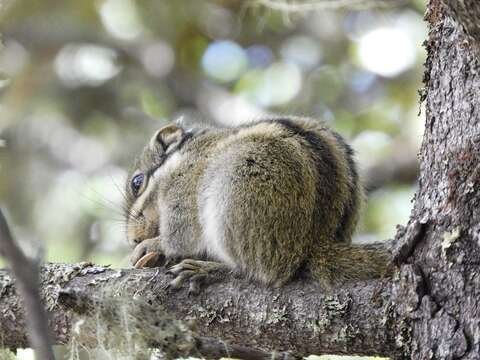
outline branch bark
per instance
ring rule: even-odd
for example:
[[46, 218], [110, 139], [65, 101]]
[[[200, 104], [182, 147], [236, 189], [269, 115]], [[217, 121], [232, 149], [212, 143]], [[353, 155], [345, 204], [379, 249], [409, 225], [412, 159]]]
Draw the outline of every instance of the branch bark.
[[[317, 284], [307, 281], [295, 282], [281, 289], [266, 289], [243, 279], [229, 278], [205, 288], [199, 296], [188, 296], [186, 290], [175, 291], [166, 288], [170, 278], [163, 269], [127, 270], [114, 270], [89, 264], [48, 264], [41, 269], [43, 297], [50, 312], [56, 341], [60, 344], [68, 342], [71, 327], [76, 317], [95, 317], [100, 298], [102, 303], [109, 299], [141, 299], [156, 309], [163, 309], [177, 319], [188, 320], [194, 319], [197, 334], [222, 340], [231, 345], [230, 350], [241, 351], [236, 345], [270, 351], [291, 351], [294, 356], [327, 353], [377, 355], [395, 355], [400, 351], [396, 343], [396, 328], [390, 299], [391, 285], [385, 281], [371, 281], [329, 291], [322, 290]], [[8, 271], [0, 269], [0, 312], [4, 321], [0, 322], [0, 336], [5, 347], [27, 347], [23, 315], [18, 303], [18, 295]], [[212, 340], [204, 340], [197, 349], [201, 351], [202, 346], [214, 357], [220, 346], [211, 346]], [[148, 343], [155, 343], [155, 334], [149, 334]], [[223, 356], [230, 351], [224, 350]]]
[[38, 273], [36, 264], [25, 256], [12, 237], [6, 221], [2, 212], [0, 210], [0, 255], [3, 255], [9, 264], [16, 279], [21, 297], [18, 301], [22, 300], [25, 308], [27, 321], [28, 336], [38, 358], [48, 360], [54, 360], [53, 350], [51, 346], [50, 336], [50, 332], [47, 321], [47, 315], [43, 307], [38, 288]]

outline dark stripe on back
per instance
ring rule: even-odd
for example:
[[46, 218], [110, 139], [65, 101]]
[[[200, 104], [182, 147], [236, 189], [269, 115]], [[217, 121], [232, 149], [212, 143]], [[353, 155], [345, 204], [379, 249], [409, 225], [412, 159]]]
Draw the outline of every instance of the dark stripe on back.
[[276, 119], [272, 121], [279, 124], [292, 133], [301, 137], [309, 144], [313, 159], [316, 165], [319, 175], [316, 186], [316, 204], [314, 218], [314, 226], [317, 231], [323, 222], [330, 220], [328, 215], [331, 211], [330, 208], [335, 200], [335, 196], [337, 189], [338, 170], [335, 158], [329, 144], [325, 142], [322, 138], [313, 132], [304, 129], [300, 126], [294, 123], [294, 121], [286, 119]]
[[[358, 205], [357, 191], [361, 191], [357, 188], [361, 185], [358, 182], [358, 174], [355, 163], [353, 159], [354, 152], [350, 145], [347, 144], [342, 136], [336, 132], [332, 132], [336, 139], [339, 145], [343, 148], [345, 152], [349, 170], [349, 174], [351, 178], [351, 184], [349, 184], [349, 188], [350, 196], [348, 201], [345, 206], [343, 215], [336, 232], [336, 238], [341, 240], [345, 239], [346, 231], [352, 231], [353, 229], [348, 230], [349, 226], [355, 225], [348, 222], [352, 220], [352, 217], [356, 216], [355, 212], [357, 212], [359, 204]], [[346, 239], [347, 241], [350, 239]]]

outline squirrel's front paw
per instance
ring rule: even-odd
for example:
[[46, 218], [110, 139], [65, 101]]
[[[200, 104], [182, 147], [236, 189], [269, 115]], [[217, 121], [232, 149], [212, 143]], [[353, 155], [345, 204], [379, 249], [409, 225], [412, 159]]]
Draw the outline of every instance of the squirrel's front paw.
[[165, 262], [165, 257], [162, 253], [160, 246], [160, 242], [159, 238], [151, 238], [143, 241], [136, 246], [130, 258], [130, 262], [136, 268], [154, 267], [163, 265]]
[[186, 259], [171, 267], [168, 272], [176, 277], [169, 283], [169, 288], [178, 289], [188, 280], [189, 284], [188, 294], [194, 294], [194, 295], [199, 293], [202, 286], [203, 285], [217, 281], [229, 270], [228, 266], [222, 263], [210, 261], [205, 261], [189, 259]]

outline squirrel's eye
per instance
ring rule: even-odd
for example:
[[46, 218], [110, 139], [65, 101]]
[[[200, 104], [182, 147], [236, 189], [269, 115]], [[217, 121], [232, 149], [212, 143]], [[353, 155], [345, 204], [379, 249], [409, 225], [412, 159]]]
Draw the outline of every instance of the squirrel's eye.
[[133, 178], [131, 182], [131, 187], [134, 194], [134, 195], [138, 195], [138, 193], [142, 186], [144, 181], [144, 174], [139, 174], [134, 177]]

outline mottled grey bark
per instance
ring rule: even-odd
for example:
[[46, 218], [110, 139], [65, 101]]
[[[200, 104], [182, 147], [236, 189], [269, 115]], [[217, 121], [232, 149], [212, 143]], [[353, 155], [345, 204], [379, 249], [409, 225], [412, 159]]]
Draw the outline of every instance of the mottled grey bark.
[[[443, 0], [443, 2], [446, 6], [446, 10], [451, 16], [463, 29], [466, 34], [471, 37], [476, 41], [480, 41], [480, 23], [479, 19], [480, 9], [480, 2], [477, 0]], [[431, 1], [432, 4], [431, 9], [435, 11], [433, 8], [437, 7], [436, 1]]]
[[426, 125], [420, 156], [420, 174], [419, 185], [411, 221], [407, 228], [408, 232], [415, 226], [420, 230], [410, 245], [394, 287], [398, 292], [393, 294], [392, 302], [404, 305], [395, 307], [399, 316], [411, 328], [404, 338], [409, 341], [408, 356], [414, 359], [480, 359], [480, 351], [480, 227], [480, 54], [479, 50], [480, 3], [476, 0], [430, 0], [426, 17], [430, 27], [429, 38], [426, 44], [428, 56], [425, 75]]
[[[232, 277], [208, 287], [199, 296], [188, 296], [185, 290], [176, 291], [168, 289], [166, 285], [172, 279], [162, 270], [113, 270], [97, 267], [74, 265], [49, 264], [42, 269], [42, 287], [46, 305], [53, 317], [57, 342], [65, 343], [68, 339], [72, 318], [79, 314], [83, 316], [95, 316], [95, 309], [108, 298], [122, 299], [127, 302], [136, 299], [143, 299], [153, 308], [165, 310], [165, 314], [172, 314], [179, 319], [195, 319], [197, 335], [216, 338], [234, 344], [271, 351], [289, 351], [297, 355], [328, 353], [389, 354], [395, 354], [395, 315], [388, 300], [390, 290], [388, 282], [373, 281], [326, 292], [312, 282], [295, 282], [281, 289], [267, 289], [245, 280]], [[19, 300], [7, 270], [0, 270], [0, 315], [8, 321], [0, 321], [0, 337], [5, 345], [12, 347], [27, 346], [21, 309], [18, 305]], [[146, 342], [155, 344], [155, 334], [150, 334]], [[209, 342], [204, 342], [203, 346], [208, 346]]]

